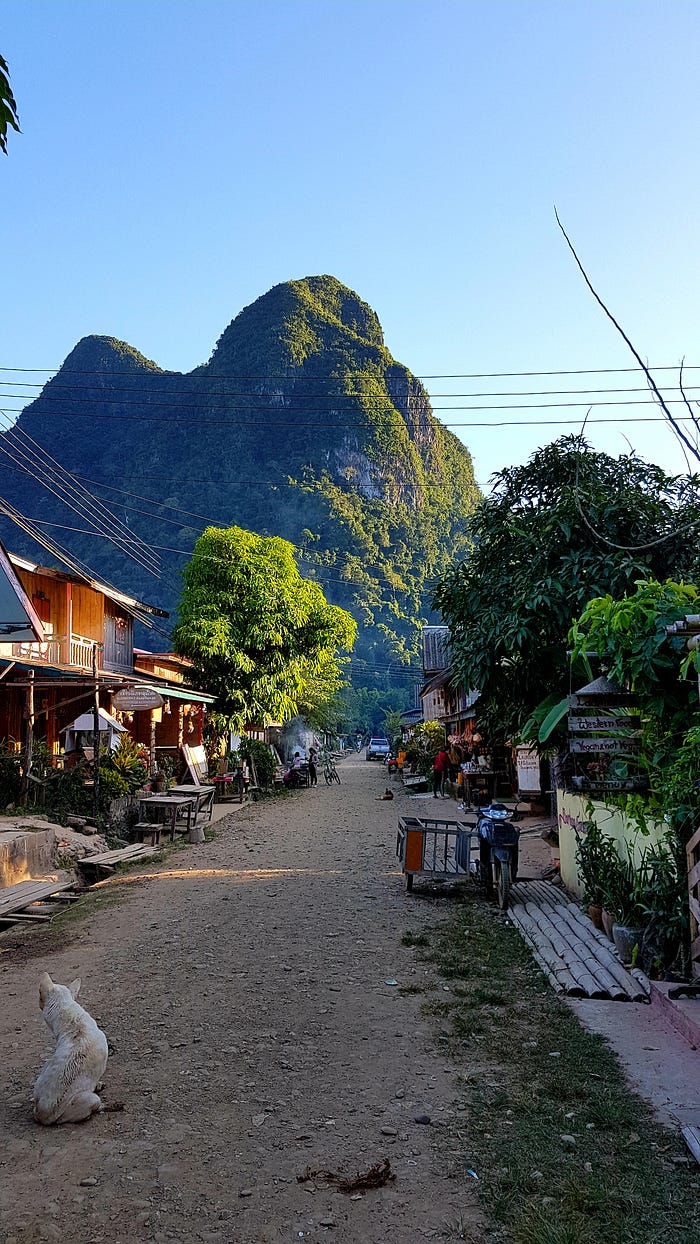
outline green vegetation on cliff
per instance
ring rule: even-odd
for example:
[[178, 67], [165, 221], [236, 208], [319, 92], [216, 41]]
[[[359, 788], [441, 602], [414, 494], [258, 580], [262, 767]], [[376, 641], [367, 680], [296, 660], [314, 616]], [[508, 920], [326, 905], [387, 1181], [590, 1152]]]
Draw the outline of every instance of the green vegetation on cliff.
[[[446, 568], [467, 551], [467, 520], [478, 498], [469, 450], [434, 418], [424, 386], [387, 351], [378, 317], [356, 294], [328, 275], [279, 284], [242, 311], [223, 332], [209, 362], [187, 374], [164, 372], [129, 346], [108, 337], [84, 337], [34, 403], [22, 413], [18, 425], [74, 474], [101, 486], [87, 485], [152, 546], [185, 551], [181, 554], [161, 550], [163, 576], [155, 579], [106, 539], [65, 531], [51, 532], [98, 571], [126, 590], [173, 611], [180, 592], [179, 573], [202, 530], [209, 525], [232, 526], [287, 539], [299, 550], [301, 573], [317, 578], [329, 600], [351, 612], [360, 626], [352, 667], [353, 682], [381, 688], [391, 685], [396, 668], [417, 664], [419, 627], [430, 616], [431, 589]], [[2, 439], [14, 462], [2, 456], [2, 494], [26, 515], [78, 528], [88, 525], [22, 469], [10, 440]], [[3, 524], [3, 536], [11, 547], [42, 556], [18, 530]]]

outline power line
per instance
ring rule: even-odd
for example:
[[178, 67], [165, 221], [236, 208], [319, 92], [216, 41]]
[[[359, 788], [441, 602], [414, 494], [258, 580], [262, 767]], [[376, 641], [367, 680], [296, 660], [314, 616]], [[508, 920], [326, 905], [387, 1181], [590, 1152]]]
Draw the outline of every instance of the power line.
[[[217, 426], [268, 428], [289, 427], [297, 429], [302, 428], [373, 428], [369, 421], [329, 422], [290, 420], [241, 420], [201, 419], [193, 420], [144, 415], [134, 416], [93, 412], [71, 412], [55, 412], [55, 418], [105, 419], [112, 422], [158, 423], [188, 427]], [[437, 419], [423, 422], [419, 427], [432, 430], [436, 425], [447, 429], [460, 428], [491, 428], [539, 426], [580, 426], [580, 419], [528, 419], [485, 421], [452, 421]], [[444, 409], [489, 411], [512, 410], [537, 410], [623, 406], [657, 406], [654, 401], [635, 400], [628, 402], [570, 402], [564, 403], [453, 407]], [[633, 416], [594, 417], [588, 420], [588, 424], [613, 424], [666, 422], [663, 416]], [[21, 414], [25, 408], [4, 407], [6, 412]], [[692, 423], [690, 416], [680, 416], [675, 422]], [[685, 404], [682, 399], [671, 399], [670, 404]]]
[[[255, 390], [242, 390], [231, 392], [213, 389], [209, 391], [155, 389], [151, 386], [120, 387], [109, 390], [102, 389], [99, 397], [64, 398], [55, 396], [55, 391], [63, 387], [74, 393], [75, 385], [62, 385], [50, 380], [51, 392], [37, 395], [14, 394], [7, 396], [35, 401], [42, 400], [64, 401], [71, 400], [111, 402], [117, 400], [126, 405], [123, 393], [133, 393], [152, 398], [159, 395], [174, 396], [179, 401], [170, 401], [168, 405], [181, 406], [180, 397], [196, 397], [207, 403], [211, 397], [245, 398], [257, 398], [269, 402], [278, 398], [279, 394], [268, 394]], [[491, 390], [461, 393], [424, 393], [431, 401], [437, 398], [468, 398], [510, 396], [538, 396], [597, 395], [611, 393], [648, 393], [648, 386], [636, 386], [628, 387], [610, 386], [605, 388], [548, 389], [544, 390]], [[336, 393], [325, 391], [316, 395], [305, 393], [304, 398], [314, 398], [319, 401], [330, 398], [348, 401], [360, 399], [366, 402], [405, 402], [422, 395], [409, 392], [378, 394], [368, 393], [362, 390], [350, 390], [344, 389]], [[4, 381], [4, 387], [45, 389], [46, 384], [38, 383]], [[687, 391], [695, 391], [699, 386], [689, 386]], [[128, 399], [128, 404], [137, 404], [132, 399]]]
[[[443, 373], [417, 374], [411, 378], [422, 380], [435, 379], [491, 379], [546, 376], [588, 375], [643, 373], [644, 369], [638, 366], [619, 367], [510, 371], [503, 371], [484, 373]], [[164, 370], [157, 366], [153, 369], [141, 368], [139, 374], [177, 378], [185, 375], [190, 379], [210, 381], [215, 380], [286, 380], [290, 379], [319, 382], [325, 382], [327, 377], [299, 376], [296, 369], [290, 368], [286, 373], [209, 373], [205, 364], [201, 371], [196, 370], [186, 373]], [[18, 374], [45, 374], [99, 375], [135, 376], [134, 369], [104, 369], [100, 368], [80, 369], [60, 367], [36, 367], [32, 368], [0, 366], [0, 371]], [[679, 371], [679, 364], [649, 366], [650, 371]], [[700, 365], [685, 365], [685, 370], [700, 370]]]
[[[98, 532], [105, 534], [105, 522], [111, 523], [114, 533], [114, 541], [123, 551], [151, 573], [158, 577], [158, 561], [148, 547], [136, 536], [99, 501], [92, 497], [83, 486], [76, 480], [21, 429], [9, 427], [0, 441], [0, 451], [16, 463], [21, 471], [28, 474], [82, 518], [91, 523]], [[16, 440], [21, 434], [29, 444], [24, 445]], [[14, 448], [19, 459], [7, 447], [8, 443]]]
[[[364, 587], [371, 586], [371, 581], [385, 583], [396, 593], [412, 594], [417, 589], [402, 587], [379, 573], [371, 574], [369, 583], [365, 580], [361, 580], [329, 575], [323, 565], [313, 562], [302, 552], [295, 550], [295, 556], [309, 562], [315, 572], [314, 577], [348, 587]], [[38, 518], [25, 520], [39, 526], [70, 531], [74, 533], [100, 537], [115, 542], [111, 536], [91, 529], [85, 529], [66, 524], [52, 522], [48, 520]], [[224, 559], [212, 554], [197, 553], [194, 548], [187, 550], [152, 543], [150, 547], [157, 550], [185, 556], [190, 559], [197, 557], [219, 561]], [[148, 515], [153, 519], [160, 520], [160, 515]], [[187, 524], [178, 524], [197, 532]], [[94, 578], [101, 577], [91, 572]], [[173, 521], [165, 519], [160, 521]]]
[[[481, 404], [433, 406], [431, 411], [464, 411], [564, 409], [574, 407], [656, 406], [657, 402], [652, 396], [645, 399], [587, 401]], [[93, 406], [100, 404], [143, 407], [144, 403], [139, 400], [122, 400], [118, 396], [61, 398], [46, 394], [42, 394], [34, 400], [38, 402], [78, 403]], [[320, 406], [304, 406], [297, 404], [287, 407], [278, 407], [286, 416], [309, 413], [328, 414], [338, 411], [338, 407], [334, 405]], [[369, 426], [366, 421], [341, 424], [335, 422], [327, 424], [299, 424], [295, 418], [292, 424], [286, 419], [279, 421], [266, 419], [266, 426]], [[276, 408], [269, 400], [250, 406], [238, 406], [234, 409], [245, 413], [256, 412], [274, 412]], [[172, 410], [192, 409], [198, 411], [202, 409], [189, 403], [149, 401], [148, 406], [162, 406]], [[106, 418], [174, 422], [159, 416], [126, 416], [110, 413]], [[258, 426], [258, 420], [225, 420], [225, 424]], [[231, 409], [231, 403], [215, 404], [207, 400], [206, 409]], [[394, 398], [383, 395], [363, 400], [388, 402], [393, 406]], [[56, 411], [60, 417], [82, 417], [79, 411]], [[0, 397], [15, 400], [19, 398], [17, 394], [0, 393]], [[680, 397], [675, 399], [667, 399], [669, 403], [685, 405], [684, 399]], [[219, 423], [219, 420], [202, 420], [197, 417], [197, 427], [204, 423]], [[403, 404], [408, 399], [401, 397], [394, 399]], [[192, 419], [174, 420], [183, 423], [192, 422]], [[23, 411], [24, 407], [8, 409]], [[424, 426], [431, 426], [427, 419]]]

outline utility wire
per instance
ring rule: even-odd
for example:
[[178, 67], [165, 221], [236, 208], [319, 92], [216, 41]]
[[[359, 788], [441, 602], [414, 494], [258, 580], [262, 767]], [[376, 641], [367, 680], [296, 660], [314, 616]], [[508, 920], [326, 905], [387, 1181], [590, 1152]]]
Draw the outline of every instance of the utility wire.
[[[503, 371], [484, 373], [422, 373], [411, 377], [419, 380], [436, 379], [490, 379], [549, 376], [620, 374], [644, 372], [644, 366], [613, 367], [600, 368]], [[158, 367], [154, 369], [141, 368], [137, 374], [178, 378], [186, 375], [188, 379], [205, 381], [220, 380], [281, 380], [296, 379], [321, 383], [326, 381], [327, 377], [299, 376], [292, 366], [286, 373], [229, 373], [209, 372], [205, 364], [201, 371], [196, 370], [186, 373], [165, 370]], [[106, 369], [98, 368], [84, 369], [66, 368], [62, 365], [58, 367], [36, 367], [32, 368], [0, 366], [0, 372], [31, 374], [93, 375], [102, 376], [113, 375], [134, 377], [134, 369]], [[651, 366], [652, 371], [678, 371], [678, 364]], [[686, 370], [700, 370], [700, 365], [686, 365]]]
[[[220, 427], [249, 427], [269, 429], [283, 427], [298, 428], [370, 428], [374, 425], [369, 421], [330, 421], [272, 420], [181, 419], [142, 414], [134, 416], [111, 413], [69, 411], [53, 413], [56, 419], [70, 418], [94, 420], [103, 419], [113, 422], [158, 423], [199, 429], [205, 426]], [[436, 426], [448, 429], [459, 428], [491, 428], [539, 426], [580, 426], [580, 419], [526, 419], [486, 421], [456, 421], [437, 419], [421, 421], [417, 426], [422, 430], [433, 430]], [[634, 406], [657, 407], [657, 402], [635, 400], [628, 402], [572, 402], [562, 403], [453, 407], [444, 409], [459, 411], [543, 410], [591, 407]], [[614, 416], [588, 419], [589, 424], [611, 424], [668, 422], [663, 416]], [[3, 407], [6, 412], [21, 414], [25, 408]], [[695, 421], [689, 416], [678, 416], [676, 422], [691, 423]], [[671, 399], [668, 404], [684, 404], [683, 399]]]
[[[190, 390], [156, 389], [152, 387], [120, 387], [108, 390], [101, 388], [99, 397], [86, 397], [79, 400], [110, 401], [118, 400], [124, 402], [123, 393], [133, 393], [150, 398], [161, 395], [174, 396], [179, 400], [170, 402], [173, 406], [180, 405], [179, 398], [189, 396], [198, 398], [205, 402], [212, 397], [224, 397], [236, 399], [242, 397], [273, 401], [284, 395], [266, 394], [257, 390], [242, 390], [231, 392], [213, 389], [209, 392]], [[619, 387], [611, 386], [606, 388], [588, 389], [584, 388], [533, 390], [493, 390], [459, 393], [424, 393], [432, 401], [437, 398], [476, 398], [480, 397], [519, 396], [599, 395], [610, 393], [648, 393], [648, 386]], [[359, 398], [366, 402], [405, 402], [424, 394], [402, 393], [371, 394], [360, 390], [343, 390], [336, 393], [326, 391], [318, 394], [302, 394], [304, 398], [315, 398], [320, 401], [330, 398], [351, 401]], [[55, 401], [74, 400], [55, 396], [56, 389], [65, 388], [74, 393], [75, 385], [61, 385], [49, 380], [51, 391], [37, 395], [15, 394], [9, 396], [35, 401], [50, 399]], [[15, 382], [4, 380], [4, 387], [45, 389], [45, 385], [41, 383]], [[687, 392], [697, 390], [700, 386], [688, 386]], [[676, 389], [680, 386], [675, 385], [663, 387]]]
[[[617, 400], [480, 404], [432, 406], [430, 411], [460, 412], [464, 411], [565, 409], [575, 407], [652, 406], [657, 403], [652, 398]], [[250, 406], [235, 406], [234, 411], [245, 413], [257, 412], [274, 413], [278, 410], [288, 416], [311, 413], [345, 413], [335, 404], [304, 406], [297, 402], [289, 406], [277, 406], [268, 399]], [[140, 400], [120, 399], [118, 394], [101, 397], [53, 397], [49, 394], [42, 394], [33, 400], [39, 403], [51, 402], [68, 404], [135, 406], [143, 410], [144, 402]], [[198, 406], [188, 403], [149, 400], [148, 407], [164, 407], [170, 410], [231, 410], [231, 402], [215, 403], [208, 400]], [[407, 400], [404, 396], [395, 398], [383, 396], [361, 400], [387, 402], [396, 410], [395, 402], [405, 406]], [[130, 418], [173, 422], [160, 416], [125, 416], [111, 413], [102, 417], [117, 419]], [[58, 417], [80, 417], [80, 411], [55, 411]], [[367, 426], [366, 421], [342, 425], [334, 423], [320, 426]], [[287, 419], [281, 421], [267, 420], [266, 424], [283, 426], [289, 423]], [[18, 394], [0, 393], [1, 398], [19, 400]], [[686, 404], [682, 397], [667, 400], [672, 404]], [[197, 425], [204, 423], [218, 423], [218, 420], [202, 420], [197, 417]], [[258, 420], [240, 420], [233, 423], [251, 423], [257, 426]], [[26, 405], [19, 408], [6, 408], [17, 412], [26, 409]], [[429, 415], [424, 425], [432, 426]], [[408, 415], [412, 398], [408, 398]], [[178, 422], [192, 422], [192, 419], [185, 419]], [[299, 426], [295, 418], [293, 426]], [[324, 393], [323, 400], [328, 400]]]
[[[74, 513], [92, 523], [99, 534], [109, 534], [105, 529], [105, 520], [100, 511], [106, 516], [107, 522], [112, 524], [114, 532], [114, 541], [123, 551], [158, 578], [158, 562], [147, 546], [126, 527], [100, 502], [95, 499], [61, 467], [57, 471], [50, 465], [56, 461], [45, 455], [49, 460], [48, 469], [36, 453], [16, 440], [21, 433], [40, 451], [38, 444], [19, 429], [11, 428], [5, 430], [5, 437], [0, 439], [0, 451], [17, 464], [22, 471], [28, 474], [71, 509]], [[19, 455], [19, 460], [7, 447], [8, 441]], [[88, 500], [87, 507], [81, 496], [81, 491]], [[120, 530], [127, 533], [126, 541], [120, 534]], [[141, 545], [145, 550], [145, 555], [141, 551]], [[23, 465], [22, 460], [30, 466]]]

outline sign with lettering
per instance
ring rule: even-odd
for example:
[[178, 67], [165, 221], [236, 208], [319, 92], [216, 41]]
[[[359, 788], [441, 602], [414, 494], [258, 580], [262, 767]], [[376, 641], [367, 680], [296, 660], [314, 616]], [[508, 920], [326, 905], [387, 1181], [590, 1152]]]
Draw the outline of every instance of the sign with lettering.
[[539, 793], [541, 789], [540, 778], [540, 757], [534, 750], [524, 747], [517, 747], [517, 766], [518, 788], [520, 792]]
[[583, 781], [582, 789], [591, 794], [616, 791], [621, 792], [644, 792], [648, 786], [648, 780], [645, 776], [641, 775], [635, 777], [615, 780]]
[[112, 699], [112, 705], [115, 710], [131, 712], [138, 711], [147, 711], [154, 709], [162, 708], [164, 701], [160, 694], [152, 688], [144, 686], [133, 686], [121, 690], [115, 693]]
[[570, 716], [568, 720], [568, 727], [571, 732], [578, 733], [597, 733], [606, 731], [614, 733], [621, 729], [638, 729], [641, 725], [640, 717], [626, 716], [609, 717], [605, 716]]
[[571, 739], [569, 745], [571, 753], [609, 754], [639, 752], [641, 745], [640, 738], [598, 738], [596, 739]]

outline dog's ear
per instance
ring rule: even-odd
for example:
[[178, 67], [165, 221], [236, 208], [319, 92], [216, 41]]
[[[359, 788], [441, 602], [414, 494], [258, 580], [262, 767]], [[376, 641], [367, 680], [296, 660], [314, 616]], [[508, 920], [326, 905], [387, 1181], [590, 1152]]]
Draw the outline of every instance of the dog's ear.
[[48, 973], [44, 972], [40, 977], [39, 986], [39, 995], [40, 1009], [43, 1010], [44, 1008], [50, 992], [53, 987], [53, 983], [52, 979]]
[[69, 990], [72, 995], [75, 1000], [79, 993], [81, 986], [81, 978], [77, 978], [68, 985]]

